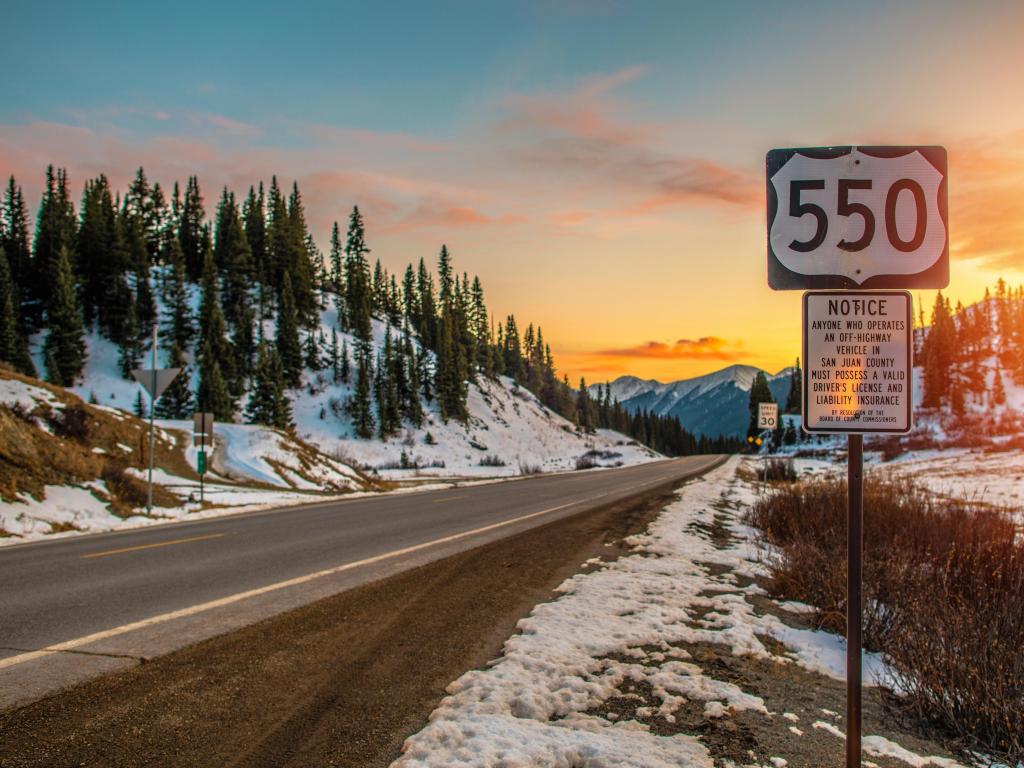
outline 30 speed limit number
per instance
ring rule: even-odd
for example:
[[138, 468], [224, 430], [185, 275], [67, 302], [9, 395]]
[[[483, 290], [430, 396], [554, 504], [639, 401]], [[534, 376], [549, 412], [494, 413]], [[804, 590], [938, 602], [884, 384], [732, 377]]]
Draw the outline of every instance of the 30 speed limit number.
[[768, 242], [768, 283], [774, 289], [833, 288], [858, 289], [903, 287], [940, 288], [948, 284], [948, 240], [946, 186], [946, 153], [943, 147], [847, 147], [776, 149], [767, 154]]

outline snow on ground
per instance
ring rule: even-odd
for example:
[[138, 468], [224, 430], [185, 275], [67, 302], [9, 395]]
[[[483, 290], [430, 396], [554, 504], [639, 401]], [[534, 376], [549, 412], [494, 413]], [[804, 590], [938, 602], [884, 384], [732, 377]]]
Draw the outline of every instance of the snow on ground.
[[[707, 718], [728, 717], [747, 709], [774, 719], [761, 698], [703, 672], [683, 646], [710, 643], [727, 646], [732, 652], [797, 666], [843, 679], [843, 640], [827, 633], [793, 629], [771, 614], [760, 615], [746, 598], [764, 593], [750, 578], [761, 573], [751, 531], [737, 522], [738, 512], [754, 501], [754, 490], [736, 474], [741, 459], [736, 458], [683, 488], [677, 500], [667, 506], [644, 534], [631, 538], [635, 553], [563, 582], [557, 600], [537, 606], [505, 644], [502, 655], [485, 669], [468, 672], [448, 687], [448, 695], [431, 715], [429, 725], [407, 740], [393, 768], [543, 765], [552, 768], [712, 768], [716, 762], [698, 737], [685, 734], [658, 736], [643, 722], [601, 716], [602, 703], [623, 695], [619, 687], [628, 681], [647, 684], [658, 704], [653, 710], [671, 724], [676, 710], [687, 701], [700, 703]], [[911, 765], [958, 766], [955, 762], [917, 756], [880, 739], [869, 744]], [[883, 666], [879, 657], [865, 653], [865, 680], [876, 683]], [[716, 546], [707, 532], [712, 525], [726, 525], [731, 543]], [[770, 652], [761, 639], [767, 635], [781, 641], [792, 650], [781, 657]], [[789, 717], [778, 716], [777, 727], [802, 734]], [[785, 765], [783, 756], [771, 760], [773, 765]]]
[[[881, 453], [865, 451], [865, 465], [869, 474], [907, 479], [939, 496], [969, 500], [1014, 510], [1018, 518], [1024, 523], [1024, 458], [1018, 450], [1003, 451], [974, 448], [951, 448], [943, 450], [933, 449], [909, 451], [890, 461], [883, 461]], [[845, 445], [835, 444], [832, 457], [818, 458], [794, 458], [794, 464], [801, 476], [814, 475], [844, 477], [846, 472]]]
[[[275, 491], [262, 488], [250, 488], [206, 481], [204, 496], [209, 506], [201, 509], [196, 501], [187, 500], [191, 494], [198, 500], [200, 483], [155, 469], [154, 482], [162, 485], [183, 499], [179, 507], [155, 507], [151, 516], [139, 514], [124, 518], [111, 514], [103, 497], [106, 490], [101, 480], [81, 486], [46, 486], [46, 497], [42, 502], [23, 494], [20, 501], [12, 503], [0, 502], [0, 529], [11, 535], [0, 537], [0, 546], [87, 533], [127, 529], [183, 520], [193, 520], [272, 508], [329, 500], [340, 497], [289, 491]], [[146, 478], [146, 472], [130, 468], [129, 472], [142, 479]]]
[[28, 412], [33, 411], [38, 405], [47, 404], [53, 407], [64, 407], [59, 399], [51, 392], [42, 387], [37, 387], [15, 379], [5, 379], [0, 379], [0, 402], [9, 407], [19, 407]]
[[911, 451], [890, 462], [873, 464], [873, 468], [899, 477], [910, 477], [936, 494], [952, 497], [965, 497], [992, 505], [1013, 507], [1019, 510], [1024, 506], [1024, 458], [1019, 451], [989, 451], [957, 448], [944, 450]]
[[[95, 481], [93, 488], [49, 485], [45, 487], [45, 501], [39, 501], [24, 495], [22, 503], [0, 503], [0, 528], [20, 540], [30, 540], [50, 533], [55, 530], [99, 531], [115, 528], [125, 521], [109, 512], [105, 503], [93, 494], [93, 489], [105, 493], [102, 481]], [[7, 543], [10, 539], [0, 537], [0, 544]]]

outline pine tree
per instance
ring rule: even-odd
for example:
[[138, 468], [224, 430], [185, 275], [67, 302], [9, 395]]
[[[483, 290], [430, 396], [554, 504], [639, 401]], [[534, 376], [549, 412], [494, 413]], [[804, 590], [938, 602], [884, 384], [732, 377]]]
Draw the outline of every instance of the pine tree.
[[210, 240], [209, 229], [204, 225], [205, 213], [197, 176], [189, 176], [178, 226], [178, 237], [184, 257], [184, 263], [188, 280], [195, 281], [200, 280], [204, 267], [205, 256]]
[[932, 323], [924, 342], [923, 357], [925, 358], [923, 406], [936, 409], [941, 406], [948, 394], [949, 372], [953, 366], [956, 343], [956, 331], [948, 303], [943, 297], [941, 291], [937, 294], [932, 317]]
[[439, 292], [439, 298], [442, 310], [451, 304], [454, 292], [454, 281], [451, 260], [449, 253], [445, 245], [442, 245], [439, 255], [438, 262]]
[[347, 342], [347, 339], [342, 341], [340, 368], [340, 378], [341, 382], [347, 385], [349, 383], [351, 374], [351, 366]]
[[[232, 346], [228, 340], [226, 326], [220, 304], [217, 271], [213, 260], [212, 246], [207, 244], [201, 288], [199, 358], [200, 382], [199, 406], [202, 411], [213, 411], [213, 405], [230, 420], [235, 409], [236, 397], [231, 383], [238, 380], [234, 364], [236, 357]], [[225, 402], [222, 385], [227, 394]]]
[[360, 343], [357, 347], [356, 354], [356, 380], [354, 392], [350, 404], [350, 410], [356, 436], [362, 439], [368, 439], [372, 437], [374, 432], [374, 421], [372, 413], [371, 380], [373, 373], [369, 345]]
[[68, 248], [62, 248], [58, 254], [55, 273], [52, 277], [51, 291], [46, 311], [46, 319], [49, 330], [44, 345], [47, 380], [60, 386], [72, 386], [84, 368], [86, 352], [83, 327], [73, 280]]
[[144, 352], [143, 337], [140, 331], [134, 302], [129, 302], [123, 332], [123, 338], [119, 344], [119, 367], [122, 377], [128, 380], [132, 380], [132, 371], [139, 368]]
[[199, 412], [209, 412], [214, 414], [214, 420], [232, 422], [234, 418], [234, 404], [226, 381], [218, 361], [213, 350], [213, 345], [205, 340], [200, 350], [199, 361], [199, 385], [197, 395], [197, 403]]
[[196, 331], [187, 289], [183, 255], [178, 240], [175, 238], [170, 241], [167, 254], [168, 266], [164, 273], [161, 289], [161, 295], [164, 311], [164, 316], [161, 326], [161, 338], [165, 340], [168, 350], [171, 345], [176, 345], [183, 351], [189, 349], [195, 336]]
[[398, 391], [398, 376], [397, 369], [400, 364], [394, 346], [389, 324], [386, 329], [383, 349], [377, 366], [378, 382], [377, 392], [379, 433], [383, 440], [397, 432], [401, 424], [401, 416]]
[[41, 318], [45, 298], [49, 291], [49, 276], [53, 274], [60, 249], [65, 247], [70, 251], [74, 248], [77, 226], [68, 188], [66, 171], [62, 168], [55, 173], [52, 165], [47, 168], [46, 183], [39, 209], [33, 249], [33, 262], [30, 269], [23, 275], [14, 275], [15, 282], [20, 282], [21, 287], [20, 300], [27, 310], [28, 319], [36, 326]]
[[437, 314], [434, 290], [433, 279], [426, 267], [422, 257], [419, 262], [416, 283], [418, 298], [417, 306], [419, 313], [419, 324], [417, 328], [422, 343], [426, 348], [436, 350], [438, 342], [437, 335]]
[[1005, 404], [1006, 398], [1005, 389], [1001, 372], [998, 366], [996, 366], [991, 391], [991, 402], [997, 406]]
[[509, 315], [506, 322], [504, 334], [504, 341], [502, 353], [504, 373], [518, 382], [522, 381], [524, 371], [522, 357], [522, 351], [516, 321], [514, 315]]
[[257, 356], [253, 388], [246, 413], [247, 421], [283, 429], [293, 429], [291, 405], [285, 391], [284, 369], [278, 352], [271, 344], [265, 342], [260, 345]]
[[255, 348], [254, 327], [255, 317], [250, 289], [255, 273], [251, 251], [234, 196], [225, 187], [218, 205], [214, 246], [214, 260], [223, 279], [221, 296], [222, 310], [231, 334], [232, 344], [236, 356], [233, 367], [237, 373], [234, 394], [241, 395], [241, 383], [251, 372]]
[[439, 327], [439, 334], [435, 378], [435, 386], [442, 418], [446, 421], [451, 418], [464, 422], [468, 417], [466, 402], [468, 392], [466, 383], [468, 374], [466, 360], [458, 336], [459, 330], [455, 312], [450, 301], [448, 307], [444, 309]]
[[322, 370], [324, 366], [320, 351], [320, 347], [315, 332], [309, 331], [306, 336], [304, 355], [304, 361], [305, 367], [314, 372]]
[[293, 388], [300, 386], [303, 369], [303, 356], [298, 330], [298, 319], [292, 289], [290, 274], [286, 271], [283, 276], [276, 330], [276, 346], [283, 368], [286, 385]]
[[187, 364], [183, 351], [173, 340], [165, 363], [168, 368], [178, 368], [182, 370], [170, 384], [156, 403], [156, 414], [158, 418], [180, 420], [189, 418], [193, 411], [193, 397], [190, 384], [192, 376], [191, 368]]
[[147, 418], [148, 414], [148, 410], [140, 387], [137, 391], [133, 411], [135, 416], [140, 419]]
[[369, 266], [366, 257], [370, 250], [366, 245], [364, 224], [358, 207], [354, 207], [350, 219], [345, 250], [345, 277], [347, 326], [361, 342], [370, 342], [372, 335], [372, 305]]
[[260, 182], [258, 195], [251, 186], [246, 200], [242, 209], [246, 238], [251, 250], [254, 272], [257, 280], [261, 283], [271, 279], [266, 269], [266, 216], [264, 191], [262, 182]]
[[332, 329], [332, 339], [329, 347], [327, 364], [332, 376], [332, 382], [337, 385], [341, 380], [340, 363], [340, 352], [338, 344], [338, 338], [336, 329]]
[[35, 377], [37, 373], [28, 349], [27, 338], [19, 312], [17, 287], [11, 278], [4, 249], [0, 244], [0, 360], [12, 365], [17, 371], [25, 375]]
[[103, 174], [86, 182], [80, 212], [81, 219], [75, 247], [77, 258], [75, 265], [80, 280], [83, 317], [85, 325], [91, 328], [96, 320], [100, 320], [101, 330], [112, 339], [120, 329], [119, 314], [124, 309], [127, 287], [123, 272], [130, 267], [128, 256], [108, 180]]
[[314, 323], [319, 308], [315, 294], [319, 270], [318, 264], [322, 259], [308, 231], [302, 198], [297, 183], [293, 182], [292, 191], [288, 201], [287, 260], [284, 267], [290, 274], [297, 313], [301, 323], [308, 327]]
[[766, 377], [763, 371], [758, 371], [752, 384], [750, 392], [748, 410], [749, 408], [750, 419], [747, 434], [748, 437], [755, 437], [762, 431], [758, 429], [759, 410], [760, 403], [770, 403], [774, 402]]
[[576, 403], [577, 421], [581, 429], [585, 432], [589, 432], [593, 431], [594, 423], [594, 417], [590, 395], [584, 378], [581, 378]]
[[787, 397], [785, 409], [785, 413], [793, 414], [801, 412], [802, 408], [802, 373], [800, 360], [798, 357], [790, 377], [790, 385]]
[[[329, 289], [336, 294], [336, 304], [342, 295], [343, 277], [343, 250], [340, 238], [340, 234], [338, 222], [334, 221], [332, 227], [330, 242], [330, 256]], [[338, 309], [340, 315], [341, 309], [339, 304]]]
[[[27, 287], [32, 281], [33, 276], [27, 207], [21, 189], [17, 184], [14, 177], [10, 175], [0, 210], [0, 232], [2, 236], [0, 243], [5, 252], [12, 283], [19, 288], [18, 303], [22, 303], [30, 296]], [[48, 287], [51, 276], [46, 276], [43, 280]]]
[[419, 327], [420, 319], [419, 298], [416, 289], [416, 280], [412, 265], [410, 263], [406, 268], [402, 282], [402, 305], [404, 314], [406, 319], [413, 328]]
[[402, 414], [414, 427], [420, 427], [423, 421], [423, 412], [420, 400], [420, 375], [408, 320], [404, 324], [402, 345], [400, 352], [401, 378], [399, 392]]

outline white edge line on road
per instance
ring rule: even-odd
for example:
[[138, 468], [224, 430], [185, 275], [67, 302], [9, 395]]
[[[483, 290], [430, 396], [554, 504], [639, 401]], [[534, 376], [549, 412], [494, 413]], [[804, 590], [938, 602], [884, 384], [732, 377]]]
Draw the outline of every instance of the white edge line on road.
[[[242, 601], [246, 599], [310, 582], [318, 579], [416, 552], [476, 535], [555, 512], [573, 506], [602, 498], [605, 494], [570, 502], [507, 520], [414, 545], [305, 575], [148, 618], [52, 645], [42, 649], [0, 659], [0, 669], [6, 668], [54, 654], [75, 649], [88, 644], [170, 621], [187, 617]], [[647, 486], [666, 482], [670, 477], [661, 477], [634, 487], [638, 489]], [[695, 472], [699, 472], [706, 467], [699, 467]]]

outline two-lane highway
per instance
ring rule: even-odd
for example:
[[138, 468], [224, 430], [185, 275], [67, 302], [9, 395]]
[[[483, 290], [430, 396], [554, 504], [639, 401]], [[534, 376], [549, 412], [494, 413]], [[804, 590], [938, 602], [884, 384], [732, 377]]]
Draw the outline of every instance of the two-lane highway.
[[339, 501], [12, 546], [0, 550], [0, 696], [0, 707], [29, 700], [50, 690], [166, 652], [357, 585], [564, 517], [622, 500], [655, 487], [700, 474], [720, 462], [722, 457], [701, 456], [610, 470], [562, 474], [425, 492], [390, 494]]

